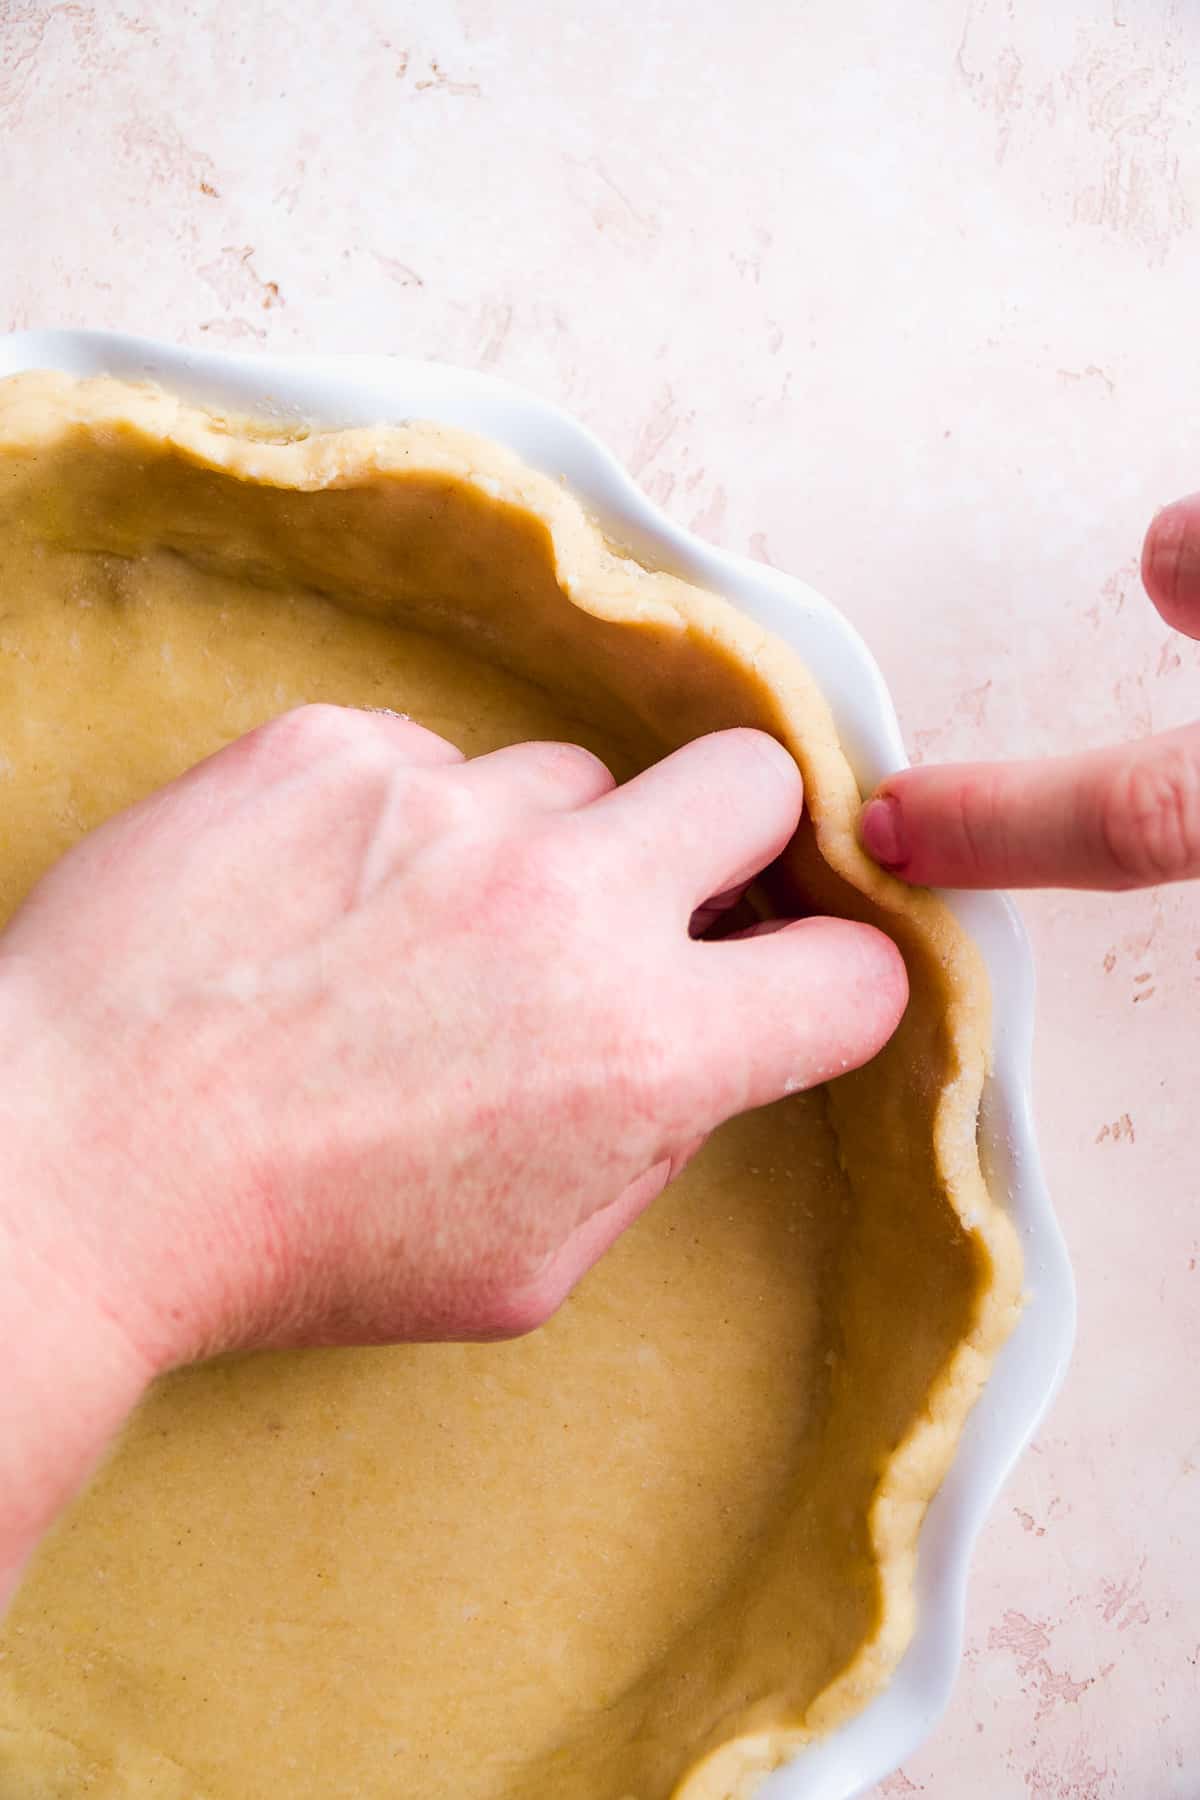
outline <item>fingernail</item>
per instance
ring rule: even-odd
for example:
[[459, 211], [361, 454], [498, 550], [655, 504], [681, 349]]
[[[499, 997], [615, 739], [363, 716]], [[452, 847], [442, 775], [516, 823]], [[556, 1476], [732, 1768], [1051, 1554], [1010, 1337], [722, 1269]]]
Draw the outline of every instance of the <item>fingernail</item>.
[[865, 807], [861, 816], [860, 833], [862, 844], [872, 858], [883, 868], [893, 871], [901, 868], [908, 859], [908, 850], [899, 803], [893, 796], [883, 796], [871, 800]]

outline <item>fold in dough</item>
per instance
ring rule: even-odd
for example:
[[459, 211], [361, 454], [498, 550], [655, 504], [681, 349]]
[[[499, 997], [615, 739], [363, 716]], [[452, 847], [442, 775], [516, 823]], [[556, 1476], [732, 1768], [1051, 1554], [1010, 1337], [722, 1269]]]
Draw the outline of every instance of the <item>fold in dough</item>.
[[264, 718], [308, 698], [400, 708], [474, 752], [534, 735], [585, 742], [624, 776], [703, 731], [742, 723], [773, 731], [803, 768], [808, 818], [768, 883], [770, 900], [877, 922], [901, 944], [913, 995], [897, 1037], [869, 1068], [730, 1124], [545, 1329], [518, 1343], [293, 1353], [231, 1359], [171, 1376], [150, 1395], [101, 1473], [43, 1546], [0, 1634], [0, 1796], [12, 1800], [701, 1800], [750, 1795], [764, 1771], [862, 1706], [887, 1680], [912, 1630], [914, 1549], [923, 1514], [1019, 1303], [1017, 1240], [981, 1180], [975, 1127], [990, 1031], [980, 958], [937, 899], [898, 886], [863, 857], [853, 834], [858, 795], [825, 703], [797, 658], [718, 597], [638, 566], [607, 544], [570, 494], [496, 445], [429, 425], [293, 435], [201, 414], [150, 388], [35, 373], [0, 382], [0, 921], [53, 859], [86, 829]]

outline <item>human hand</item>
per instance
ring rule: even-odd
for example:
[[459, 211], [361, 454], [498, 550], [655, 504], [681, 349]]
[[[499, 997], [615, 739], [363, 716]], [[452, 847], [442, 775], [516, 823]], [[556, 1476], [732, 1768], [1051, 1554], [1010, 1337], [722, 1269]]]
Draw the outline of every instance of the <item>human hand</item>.
[[[1200, 875], [1200, 724], [1128, 745], [1042, 761], [915, 768], [888, 778], [864, 808], [860, 826], [863, 845], [880, 864], [910, 882], [951, 887], [1036, 887], [1128, 889]], [[1167, 507], [1152, 521], [1143, 546], [1142, 577], [1149, 596], [1166, 622], [1192, 638], [1200, 638], [1200, 493]]]
[[800, 773], [774, 739], [746, 730], [700, 739], [617, 790], [599, 761], [571, 745], [522, 745], [466, 762], [449, 743], [397, 716], [309, 706], [251, 733], [85, 839], [38, 885], [0, 939], [0, 1312], [9, 1358], [0, 1392], [0, 1606], [33, 1546], [152, 1378], [174, 1364], [232, 1347], [511, 1335], [536, 1327], [722, 1120], [868, 1060], [892, 1033], [907, 1000], [904, 966], [893, 944], [868, 926], [817, 918], [722, 942], [696, 941], [711, 898], [736, 890], [785, 846], [801, 813]]
[[0, 1032], [6, 1047], [7, 1142], [35, 1146], [25, 1165], [37, 1195], [37, 1237], [87, 1305], [99, 1303], [150, 1371], [232, 1346], [507, 1335], [535, 1327], [721, 1120], [869, 1059], [895, 1028], [906, 998], [903, 964], [890, 941], [866, 926], [814, 918], [744, 941], [694, 941], [688, 918], [705, 899], [745, 881], [784, 847], [799, 818], [802, 784], [792, 759], [768, 736], [736, 730], [697, 741], [617, 790], [598, 760], [573, 746], [521, 745], [467, 762], [444, 740], [396, 716], [310, 706], [262, 727], [89, 836], [40, 883], [0, 940]]

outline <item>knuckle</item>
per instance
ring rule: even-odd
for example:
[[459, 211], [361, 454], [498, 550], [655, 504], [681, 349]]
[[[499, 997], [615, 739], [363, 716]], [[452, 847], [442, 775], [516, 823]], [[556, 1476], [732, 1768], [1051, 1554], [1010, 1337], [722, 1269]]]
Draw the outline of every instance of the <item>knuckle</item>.
[[485, 845], [485, 822], [476, 797], [449, 770], [397, 769], [384, 763], [374, 764], [369, 753], [361, 764], [351, 767], [356, 796], [375, 810], [375, 831], [388, 848], [388, 859], [418, 849], [439, 847], [439, 855], [421, 876], [413, 875], [425, 904], [436, 904], [444, 921], [473, 914], [480, 891], [489, 885]]
[[438, 770], [430, 772], [405, 770], [403, 776], [406, 807], [411, 823], [417, 825], [422, 834], [432, 836], [453, 836], [474, 835], [482, 821], [481, 807], [470, 787], [453, 771]]
[[353, 743], [356, 738], [356, 715], [352, 710], [327, 703], [309, 703], [290, 710], [262, 727], [261, 736], [274, 754], [290, 761], [302, 763]]
[[564, 776], [569, 781], [580, 779], [587, 781], [598, 789], [615, 787], [615, 780], [607, 766], [601, 758], [583, 746], [567, 742], [551, 742], [540, 747], [548, 770], [551, 774]]
[[566, 1297], [566, 1291], [561, 1280], [554, 1275], [552, 1263], [522, 1279], [513, 1279], [489, 1296], [482, 1310], [481, 1328], [484, 1335], [495, 1340], [509, 1340], [528, 1335], [542, 1327], [556, 1313]]
[[579, 912], [583, 883], [577, 849], [566, 834], [552, 829], [529, 830], [516, 842], [506, 846], [505, 857], [510, 887], [523, 903], [539, 914], [549, 911], [574, 918]]
[[997, 826], [1001, 815], [998, 807], [995, 777], [987, 769], [979, 769], [954, 790], [953, 826], [958, 840], [958, 853], [964, 866], [973, 871], [990, 867], [1004, 848], [1004, 836]]
[[1100, 828], [1105, 848], [1122, 885], [1135, 886], [1182, 879], [1200, 869], [1200, 760], [1181, 744], [1158, 748], [1153, 755], [1138, 756], [1109, 782], [1101, 797]]
[[553, 827], [526, 826], [518, 833], [493, 833], [484, 820], [475, 838], [480, 849], [472, 883], [478, 910], [490, 930], [516, 950], [535, 947], [538, 984], [547, 993], [575, 992], [596, 950], [603, 930], [601, 910], [571, 847]]

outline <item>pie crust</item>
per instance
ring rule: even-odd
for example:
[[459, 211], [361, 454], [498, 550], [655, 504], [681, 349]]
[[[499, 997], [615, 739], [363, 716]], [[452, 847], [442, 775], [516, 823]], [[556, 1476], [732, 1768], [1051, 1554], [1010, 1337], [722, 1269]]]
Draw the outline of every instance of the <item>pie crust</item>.
[[55, 1800], [740, 1800], [802, 1744], [853, 1715], [885, 1685], [912, 1632], [915, 1547], [923, 1515], [1020, 1302], [1018, 1241], [981, 1177], [975, 1127], [989, 1045], [989, 999], [980, 957], [937, 897], [903, 888], [866, 860], [854, 836], [859, 796], [825, 701], [796, 655], [718, 597], [636, 563], [607, 541], [570, 493], [496, 444], [429, 424], [309, 433], [204, 414], [151, 387], [36, 372], [0, 381], [0, 921], [79, 834], [263, 719], [307, 699], [402, 709], [474, 753], [531, 736], [584, 742], [623, 777], [701, 732], [737, 724], [769, 729], [792, 750], [805, 776], [806, 821], [762, 889], [772, 905], [871, 920], [904, 951], [912, 995], [900, 1032], [869, 1067], [730, 1124], [542, 1331], [514, 1344], [298, 1352], [220, 1360], [160, 1382], [99, 1474], [42, 1547], [0, 1632], [0, 1794]]

